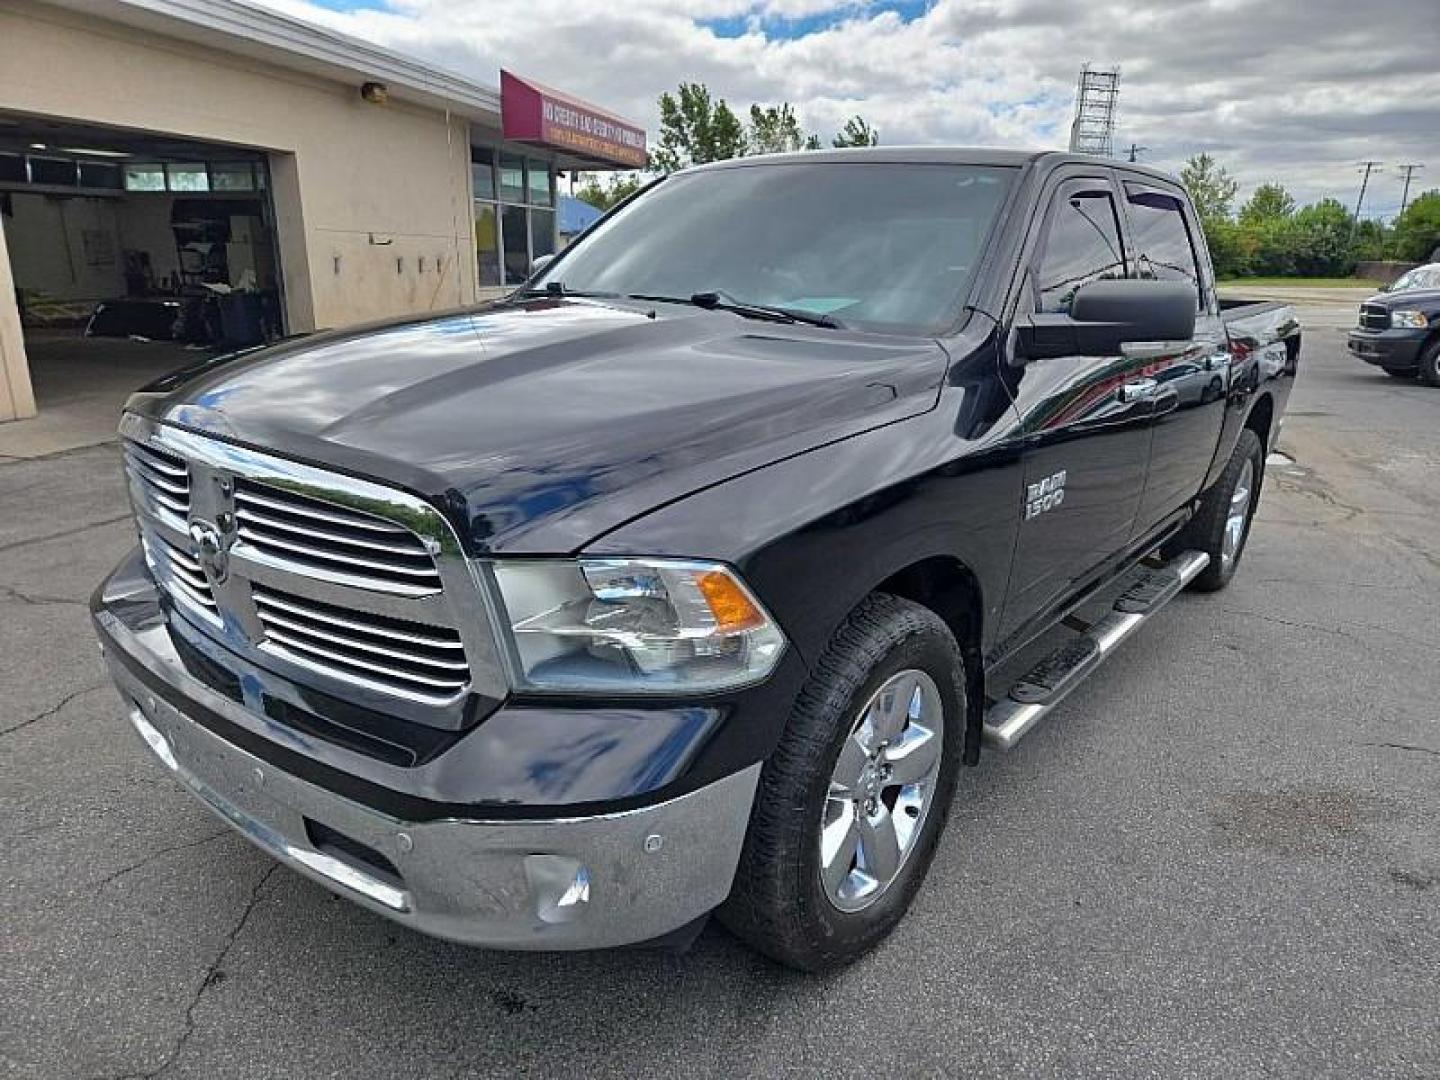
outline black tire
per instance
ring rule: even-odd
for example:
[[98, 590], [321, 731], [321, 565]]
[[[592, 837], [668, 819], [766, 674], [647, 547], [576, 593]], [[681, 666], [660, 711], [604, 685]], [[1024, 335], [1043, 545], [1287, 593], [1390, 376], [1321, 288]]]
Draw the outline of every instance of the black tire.
[[[1198, 591], [1211, 592], [1223, 589], [1233, 577], [1243, 555], [1260, 495], [1264, 473], [1264, 451], [1259, 437], [1251, 429], [1243, 429], [1231, 457], [1221, 475], [1204, 496], [1199, 511], [1177, 538], [1165, 546], [1167, 555], [1186, 550], [1202, 550], [1211, 557], [1208, 566], [1192, 580], [1190, 587]], [[1226, 526], [1232, 498], [1248, 460], [1251, 467], [1251, 490], [1248, 510], [1238, 547], [1228, 564], [1223, 557]]]
[[[735, 935], [776, 961], [801, 970], [816, 971], [850, 963], [882, 941], [903, 916], [929, 868], [952, 801], [965, 733], [965, 675], [960, 649], [944, 622], [929, 609], [892, 596], [874, 594], [855, 610], [835, 634], [798, 697], [778, 746], [764, 766], [731, 895], [717, 914]], [[944, 721], [937, 780], [921, 828], [892, 883], [868, 907], [848, 913], [833, 904], [820, 881], [819, 836], [833, 769], [862, 708], [890, 677], [909, 668], [929, 673], [940, 693]]]
[[1413, 380], [1417, 375], [1417, 371], [1412, 369], [1398, 369], [1385, 367], [1381, 369], [1388, 375], [1395, 378], [1409, 380]]
[[1425, 348], [1421, 355], [1419, 365], [1419, 376], [1422, 382], [1433, 387], [1440, 387], [1440, 339], [1436, 339]]

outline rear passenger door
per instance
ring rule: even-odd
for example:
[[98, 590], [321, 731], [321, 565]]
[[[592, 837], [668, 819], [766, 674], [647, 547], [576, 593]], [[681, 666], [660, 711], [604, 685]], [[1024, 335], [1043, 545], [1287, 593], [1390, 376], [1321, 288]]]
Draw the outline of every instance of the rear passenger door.
[[[1123, 355], [1095, 356], [1074, 355], [1032, 360], [1009, 375], [1022, 429], [1026, 486], [1002, 632], [1007, 637], [1062, 602], [1110, 558], [1128, 547], [1145, 478], [1150, 436], [1150, 399], [1131, 389], [1144, 365]], [[1031, 247], [1015, 313], [1068, 312], [1077, 288], [1092, 281], [1127, 275], [1118, 192], [1108, 175], [1065, 176], [1050, 189], [1038, 238]]]
[[1198, 317], [1191, 342], [1138, 343], [1125, 347], [1128, 354], [1143, 365], [1142, 376], [1155, 382], [1149, 469], [1135, 525], [1137, 539], [1155, 528], [1198, 493], [1218, 444], [1229, 386], [1230, 356], [1208, 261], [1203, 258], [1204, 246], [1197, 242], [1199, 227], [1179, 191], [1149, 178], [1123, 180], [1128, 246], [1134, 257], [1135, 277], [1186, 282], [1194, 288]]

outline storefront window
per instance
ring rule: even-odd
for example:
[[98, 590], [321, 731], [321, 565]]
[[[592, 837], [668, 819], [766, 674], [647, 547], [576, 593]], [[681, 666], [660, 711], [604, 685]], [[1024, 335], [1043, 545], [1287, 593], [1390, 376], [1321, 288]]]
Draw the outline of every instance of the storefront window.
[[39, 158], [33, 156], [30, 160], [31, 182], [36, 184], [74, 186], [77, 184], [77, 167], [73, 160]]
[[518, 203], [525, 201], [524, 163], [522, 158], [502, 152], [499, 157], [499, 197], [501, 201]]
[[490, 148], [480, 147], [471, 147], [471, 168], [474, 199], [491, 199], [495, 198], [494, 153]]
[[169, 189], [173, 191], [204, 192], [209, 190], [209, 181], [206, 166], [202, 163], [196, 164], [170, 164], [166, 166]]
[[527, 163], [528, 188], [529, 202], [533, 205], [548, 206], [553, 205], [550, 172], [545, 162], [529, 159]]
[[474, 209], [476, 250], [479, 273], [479, 284], [483, 287], [495, 287], [501, 285], [499, 238], [495, 205], [477, 201]]
[[223, 163], [212, 165], [210, 172], [213, 191], [250, 191], [254, 189], [253, 169], [250, 163], [245, 162]]
[[94, 188], [118, 189], [122, 188], [121, 169], [117, 164], [111, 163], [81, 161], [79, 165], [80, 186]]
[[504, 205], [500, 211], [504, 241], [504, 282], [508, 285], [519, 285], [528, 277], [530, 260], [527, 248], [527, 210], [524, 206]]
[[164, 167], [159, 164], [125, 164], [124, 169], [124, 188], [129, 191], [164, 191], [166, 187]]
[[530, 238], [532, 259], [555, 253], [555, 216], [553, 212], [533, 208], [530, 212]]

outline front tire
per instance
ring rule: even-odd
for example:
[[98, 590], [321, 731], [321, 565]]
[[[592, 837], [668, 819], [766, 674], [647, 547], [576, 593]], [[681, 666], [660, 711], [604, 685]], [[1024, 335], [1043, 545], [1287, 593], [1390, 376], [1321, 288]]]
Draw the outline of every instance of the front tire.
[[852, 962], [880, 942], [902, 918], [927, 873], [952, 800], [965, 735], [965, 676], [959, 647], [943, 621], [927, 608], [895, 597], [876, 593], [855, 610], [835, 634], [798, 698], [778, 747], [764, 766], [731, 896], [718, 912], [723, 923], [741, 939], [780, 963], [814, 972]]
[[1440, 338], [1431, 343], [1422, 353], [1419, 364], [1419, 378], [1426, 384], [1433, 387], [1440, 387]]

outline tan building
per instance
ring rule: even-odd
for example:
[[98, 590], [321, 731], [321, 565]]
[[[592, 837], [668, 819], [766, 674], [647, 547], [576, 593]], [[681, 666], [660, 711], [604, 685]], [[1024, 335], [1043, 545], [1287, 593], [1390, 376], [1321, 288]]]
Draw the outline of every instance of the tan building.
[[28, 417], [77, 383], [126, 383], [186, 361], [180, 350], [244, 346], [273, 336], [467, 304], [524, 279], [534, 258], [556, 247], [556, 175], [574, 169], [632, 167], [644, 158], [644, 132], [595, 108], [504, 74], [498, 86], [484, 85], [238, 0], [0, 0], [0, 420]]

